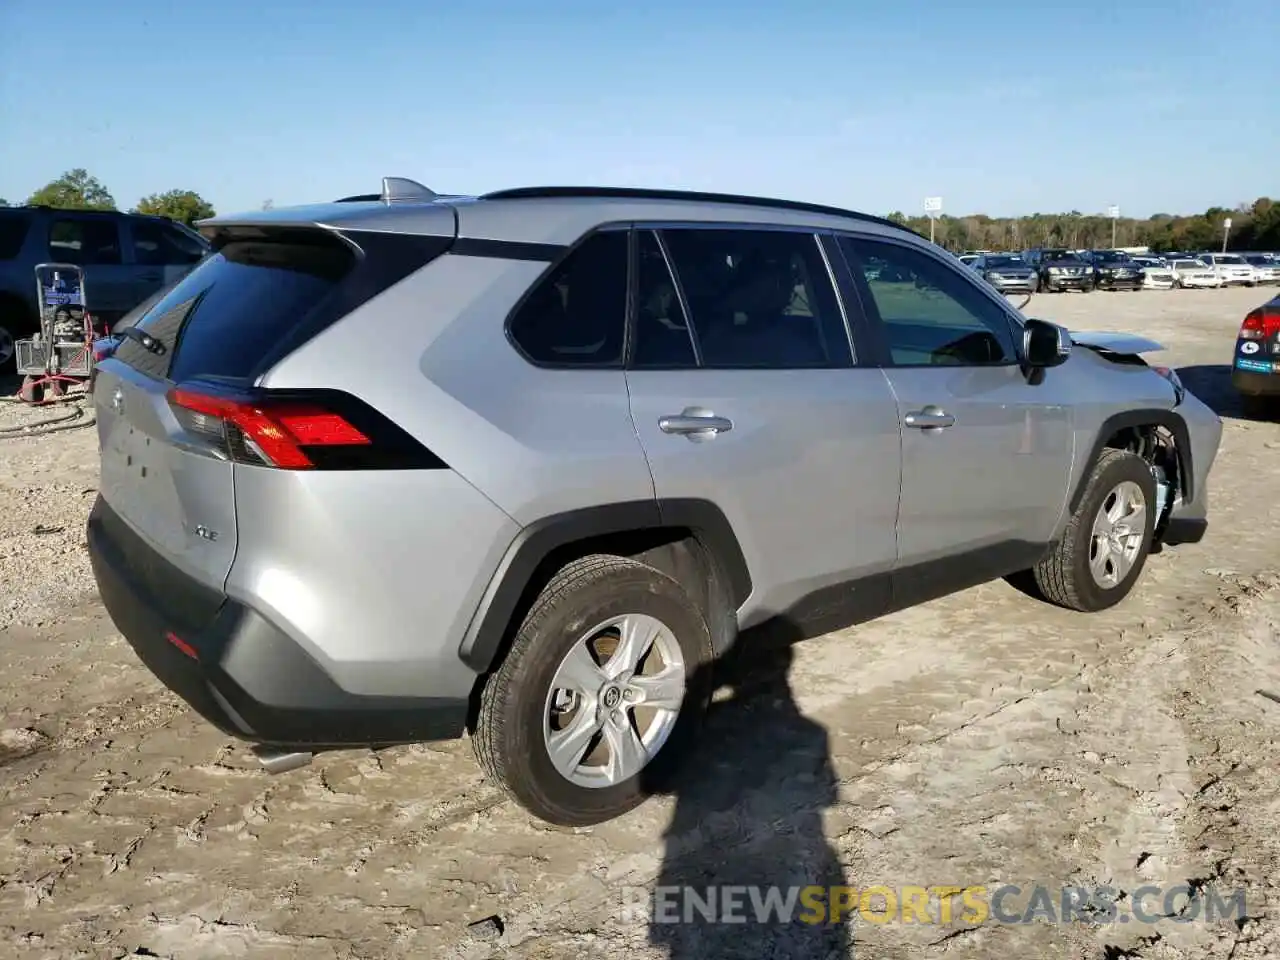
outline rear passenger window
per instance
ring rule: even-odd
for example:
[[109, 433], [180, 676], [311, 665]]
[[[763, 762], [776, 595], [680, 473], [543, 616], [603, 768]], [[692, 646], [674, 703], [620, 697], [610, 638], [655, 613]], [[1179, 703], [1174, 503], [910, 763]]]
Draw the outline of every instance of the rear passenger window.
[[115, 220], [104, 218], [67, 218], [54, 220], [50, 226], [49, 241], [49, 254], [52, 260], [85, 266], [92, 265], [117, 265], [122, 263], [118, 225]]
[[508, 328], [513, 341], [531, 362], [547, 366], [605, 368], [620, 366], [625, 335], [628, 255], [628, 239], [625, 231], [604, 231], [586, 239], [537, 284], [512, 317]]
[[850, 366], [850, 345], [836, 296], [816, 235], [800, 232], [727, 228], [691, 229], [662, 231], [672, 265], [688, 306], [703, 367], [727, 369], [781, 369]]
[[635, 317], [635, 339], [631, 361], [633, 368], [685, 368], [698, 366], [691, 331], [675, 285], [656, 234], [649, 229], [637, 233], [637, 267]]
[[0, 260], [8, 260], [17, 257], [22, 247], [29, 229], [30, 218], [27, 214], [19, 212], [7, 212], [0, 209]]

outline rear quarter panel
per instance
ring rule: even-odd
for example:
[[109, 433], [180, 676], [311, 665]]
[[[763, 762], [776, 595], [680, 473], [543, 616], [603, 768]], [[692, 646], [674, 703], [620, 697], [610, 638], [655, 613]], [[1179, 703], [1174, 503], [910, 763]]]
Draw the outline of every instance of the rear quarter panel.
[[[285, 489], [275, 476], [237, 478], [237, 509], [242, 525], [261, 524], [263, 536], [245, 530], [242, 545], [227, 590], [269, 597], [277, 612], [301, 634], [318, 637], [324, 663], [351, 690], [453, 695], [465, 669], [457, 657], [458, 645], [503, 554], [524, 525], [560, 512], [614, 502], [654, 500], [653, 483], [632, 423], [623, 371], [557, 371], [534, 368], [507, 341], [503, 324], [511, 308], [548, 264], [446, 254], [344, 318], [281, 362], [262, 379], [266, 387], [326, 386], [357, 395], [414, 436], [448, 464], [449, 470], [316, 475]], [[295, 588], [300, 581], [313, 592], [307, 600]]]

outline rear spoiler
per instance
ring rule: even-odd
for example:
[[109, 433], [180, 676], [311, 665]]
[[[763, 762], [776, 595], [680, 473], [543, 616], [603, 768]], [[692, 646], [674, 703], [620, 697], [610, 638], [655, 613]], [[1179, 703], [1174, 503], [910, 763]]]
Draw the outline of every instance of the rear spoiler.
[[[381, 193], [355, 195], [316, 204], [275, 208], [212, 217], [196, 221], [195, 228], [209, 241], [233, 232], [252, 233], [252, 228], [282, 230], [287, 229], [379, 229], [371, 224], [379, 221], [387, 206], [404, 204], [413, 227], [420, 227], [425, 235], [456, 235], [456, 216], [447, 202], [474, 199], [455, 195], [440, 195], [418, 182], [403, 177], [383, 177]], [[437, 217], [448, 222], [437, 225], [442, 229], [432, 229]]]

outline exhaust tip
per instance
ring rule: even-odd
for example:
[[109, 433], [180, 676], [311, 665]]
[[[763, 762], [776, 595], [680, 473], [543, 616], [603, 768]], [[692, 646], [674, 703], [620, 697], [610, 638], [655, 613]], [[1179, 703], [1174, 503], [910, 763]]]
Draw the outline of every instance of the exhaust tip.
[[312, 761], [314, 756], [313, 752], [299, 751], [291, 751], [283, 749], [266, 747], [255, 747], [253, 751], [265, 771], [273, 775], [280, 774], [309, 765]]

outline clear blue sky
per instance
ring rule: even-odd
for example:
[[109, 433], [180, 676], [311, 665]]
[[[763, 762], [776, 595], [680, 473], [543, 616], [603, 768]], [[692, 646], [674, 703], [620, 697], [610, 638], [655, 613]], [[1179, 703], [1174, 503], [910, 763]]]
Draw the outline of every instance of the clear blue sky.
[[885, 211], [920, 212], [924, 196], [941, 195], [948, 213], [1017, 214], [1121, 205], [1124, 215], [1187, 212], [1280, 194], [1280, 3], [1275, 0], [1052, 2], [993, 0], [789, 0], [783, 3], [659, 0], [638, 3], [399, 0], [0, 0], [0, 195], [15, 203], [68, 168], [83, 166], [102, 180], [124, 208], [148, 193], [174, 187], [197, 190], [223, 212], [257, 207], [268, 197], [279, 206], [377, 189], [382, 174], [411, 176], [442, 192], [472, 192], [537, 183], [647, 185], [758, 193]]

